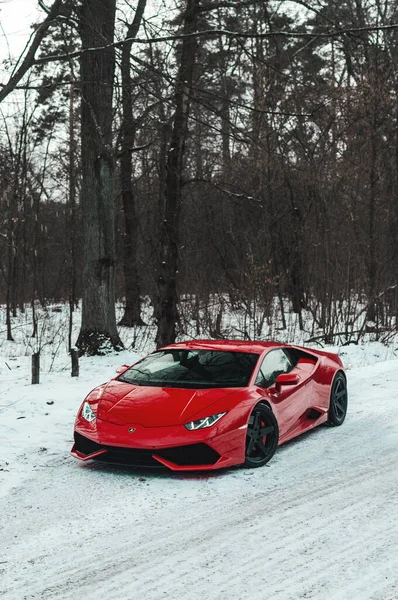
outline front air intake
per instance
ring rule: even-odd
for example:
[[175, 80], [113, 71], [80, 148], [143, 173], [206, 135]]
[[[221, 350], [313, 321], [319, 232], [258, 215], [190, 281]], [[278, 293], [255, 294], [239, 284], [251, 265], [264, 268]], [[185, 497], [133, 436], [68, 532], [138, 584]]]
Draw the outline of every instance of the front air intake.
[[74, 434], [75, 446], [76, 450], [81, 453], [87, 456], [105, 448], [96, 442], [89, 439], [76, 432]]
[[171, 462], [179, 466], [183, 466], [214, 465], [219, 460], [220, 456], [217, 452], [204, 443], [199, 443], [190, 445], [164, 449], [158, 451], [154, 451], [154, 454]]
[[201, 465], [213, 465], [219, 460], [220, 455], [206, 444], [201, 443], [156, 450], [155, 449], [129, 448], [105, 445], [93, 441], [75, 432], [74, 437], [76, 450], [86, 456], [96, 453], [102, 450], [107, 450], [103, 454], [96, 456], [95, 460], [102, 462], [119, 464], [142, 467], [159, 467], [163, 466], [152, 456], [157, 456], [173, 463], [178, 466], [193, 467]]

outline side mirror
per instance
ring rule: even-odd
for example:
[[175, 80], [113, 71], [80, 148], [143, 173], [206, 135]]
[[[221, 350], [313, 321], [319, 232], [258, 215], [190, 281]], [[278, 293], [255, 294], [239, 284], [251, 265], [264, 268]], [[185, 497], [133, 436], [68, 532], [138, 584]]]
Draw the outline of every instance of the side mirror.
[[299, 383], [300, 379], [298, 375], [293, 373], [281, 373], [276, 379], [275, 384], [275, 388], [276, 392], [280, 392], [282, 388], [282, 386], [295, 385]]
[[120, 375], [130, 368], [130, 365], [126, 365], [126, 364], [121, 366], [116, 369], [116, 373]]

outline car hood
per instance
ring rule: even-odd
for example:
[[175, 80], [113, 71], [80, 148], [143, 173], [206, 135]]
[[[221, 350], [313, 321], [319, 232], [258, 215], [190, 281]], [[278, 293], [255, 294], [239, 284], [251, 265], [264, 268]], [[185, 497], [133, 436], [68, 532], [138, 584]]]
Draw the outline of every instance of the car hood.
[[198, 413], [219, 400], [233, 393], [236, 389], [217, 388], [205, 389], [167, 388], [157, 387], [137, 386], [112, 379], [105, 388], [98, 407], [98, 418], [119, 425], [139, 424], [145, 427], [157, 427], [183, 424], [189, 422]]

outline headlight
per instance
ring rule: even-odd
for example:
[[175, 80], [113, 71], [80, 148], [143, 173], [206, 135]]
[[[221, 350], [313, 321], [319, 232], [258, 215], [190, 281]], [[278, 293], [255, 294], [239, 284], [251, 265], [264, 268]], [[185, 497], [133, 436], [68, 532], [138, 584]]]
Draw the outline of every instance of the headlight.
[[210, 427], [213, 425], [227, 413], [225, 412], [219, 413], [199, 420], [193, 421], [184, 425], [188, 430], [194, 430], [206, 428]]
[[82, 418], [89, 422], [93, 422], [96, 418], [95, 414], [88, 403], [84, 401], [83, 407], [81, 413]]

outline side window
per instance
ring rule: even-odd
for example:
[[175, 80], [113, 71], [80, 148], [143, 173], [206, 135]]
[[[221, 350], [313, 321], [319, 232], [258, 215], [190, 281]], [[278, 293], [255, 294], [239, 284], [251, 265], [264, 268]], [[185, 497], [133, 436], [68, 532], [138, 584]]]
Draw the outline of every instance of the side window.
[[274, 384], [277, 377], [282, 373], [288, 373], [293, 369], [297, 361], [282, 349], [277, 349], [269, 352], [264, 358], [256, 379], [255, 384], [261, 387], [269, 387]]

